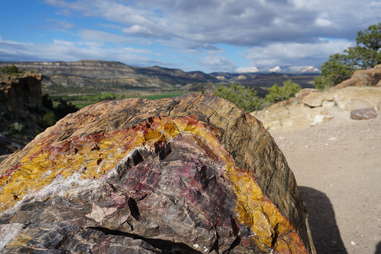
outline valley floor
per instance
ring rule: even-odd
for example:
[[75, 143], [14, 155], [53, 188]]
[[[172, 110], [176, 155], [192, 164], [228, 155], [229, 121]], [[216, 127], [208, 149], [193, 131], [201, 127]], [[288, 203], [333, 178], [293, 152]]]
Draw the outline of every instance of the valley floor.
[[341, 253], [356, 254], [381, 254], [381, 115], [377, 119], [362, 121], [335, 119], [321, 125], [301, 130], [284, 132], [280, 131], [271, 131], [273, 136], [286, 157], [290, 167], [294, 172], [302, 195], [310, 215], [310, 225], [317, 250], [319, 254]]

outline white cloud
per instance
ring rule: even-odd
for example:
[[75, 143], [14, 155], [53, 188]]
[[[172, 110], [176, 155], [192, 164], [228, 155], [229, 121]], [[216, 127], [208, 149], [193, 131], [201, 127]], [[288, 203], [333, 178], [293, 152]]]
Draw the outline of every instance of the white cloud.
[[172, 40], [176, 38], [201, 43], [222, 43], [252, 46], [263, 45], [279, 41], [288, 42], [292, 41], [303, 42], [313, 41], [321, 37], [327, 37], [353, 39], [357, 31], [379, 21], [381, 6], [376, 4], [374, 0], [366, 0], [362, 1], [354, 0], [339, 1], [323, 0], [273, 0], [269, 1], [259, 0], [195, 0], [191, 1], [187, 0], [124, 1], [112, 0], [79, 0], [72, 2], [61, 0], [44, 0], [48, 3], [64, 8], [82, 12], [88, 15], [99, 16], [110, 21], [119, 23], [124, 26], [124, 31], [130, 35], [145, 36], [161, 39]]
[[333, 25], [333, 23], [329, 20], [325, 18], [317, 18], [315, 22], [317, 26], [324, 27], [334, 26]]
[[313, 66], [289, 66], [288, 69], [289, 72], [296, 73], [317, 73], [321, 71], [317, 68]]
[[[100, 18], [100, 24], [109, 23], [117, 33], [96, 30], [92, 27], [81, 27], [78, 31], [79, 39], [100, 43], [99, 45], [87, 46], [77, 44], [66, 46], [54, 44], [45, 46], [52, 49], [56, 48], [69, 56], [43, 52], [37, 49], [43, 56], [52, 55], [60, 59], [80, 56], [107, 57], [129, 60], [147, 62], [151, 56], [129, 51], [125, 57], [120, 54], [120, 47], [115, 50], [106, 47], [106, 43], [128, 43], [134, 41], [134, 45], [157, 45], [177, 51], [187, 52], [188, 56], [200, 64], [201, 70], [236, 70], [235, 64], [218, 49], [226, 45], [249, 48], [247, 58], [259, 68], [290, 65], [301, 66], [311, 65], [316, 66], [325, 61], [330, 54], [339, 52], [349, 46], [356, 36], [356, 32], [380, 21], [381, 5], [377, 0], [342, 0], [338, 1], [326, 0], [174, 0], [149, 0], [137, 1], [115, 0], [43, 0], [49, 4], [58, 7], [60, 12]], [[71, 29], [70, 23], [56, 24], [65, 29]], [[33, 54], [29, 49], [24, 55]], [[331, 38], [324, 42], [319, 38]], [[84, 26], [82, 23], [75, 26]], [[206, 53], [210, 55], [202, 57]]]
[[97, 30], [88, 29], [84, 29], [79, 32], [80, 37], [84, 40], [87, 41], [92, 41], [107, 42], [111, 42], [120, 43], [128, 41], [128, 39], [126, 37], [111, 33]]
[[132, 34], [144, 36], [153, 36], [156, 34], [147, 27], [144, 27], [140, 25], [133, 25], [127, 28], [123, 29], [123, 33], [124, 32], [128, 34]]
[[314, 65], [327, 59], [329, 55], [342, 51], [352, 45], [352, 42], [344, 40], [338, 40], [332, 41], [326, 40], [322, 40], [316, 43], [274, 43], [261, 47], [253, 47], [248, 50], [247, 58], [258, 65], [268, 67], [276, 65], [299, 65], [303, 63], [307, 65]]
[[252, 73], [259, 72], [259, 69], [257, 67], [253, 66], [254, 67], [241, 67], [236, 69], [236, 72], [241, 73]]
[[282, 68], [280, 66], [276, 66], [271, 68], [267, 71], [272, 72], [282, 72]]
[[230, 60], [223, 56], [219, 55], [212, 54], [205, 57], [201, 60], [201, 62], [208, 70], [212, 72], [214, 71], [219, 72], [219, 71], [232, 72], [234, 71], [236, 67], [235, 66]]
[[85, 41], [87, 42], [76, 42], [61, 40], [55, 40], [50, 44], [43, 44], [23, 43], [11, 41], [0, 40], [0, 58], [8, 61], [13, 60], [57, 60], [72, 61], [85, 59], [102, 60], [110, 60], [119, 61], [131, 64], [151, 63], [151, 59], [147, 55], [152, 53], [148, 50], [127, 47], [111, 48], [105, 47], [102, 43]]
[[49, 19], [47, 20], [48, 24], [47, 27], [56, 29], [61, 30], [67, 30], [72, 29], [75, 25], [69, 22], [63, 20]]

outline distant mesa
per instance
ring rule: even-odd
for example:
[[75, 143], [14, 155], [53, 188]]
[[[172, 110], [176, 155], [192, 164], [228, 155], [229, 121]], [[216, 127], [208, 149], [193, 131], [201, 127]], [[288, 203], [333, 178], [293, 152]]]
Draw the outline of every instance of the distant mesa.
[[319, 69], [313, 66], [297, 66], [288, 65], [284, 66], [276, 66], [266, 69], [260, 69], [256, 67], [242, 67], [237, 69], [236, 72], [239, 73], [283, 73], [294, 74], [315, 73], [320, 73]]
[[320, 73], [320, 70], [317, 68], [313, 66], [276, 66], [269, 69], [268, 72], [281, 73], [304, 74], [302, 73], [316, 73], [316, 74]]
[[[180, 69], [165, 68], [160, 66], [144, 67], [140, 67], [130, 66], [119, 62], [90, 60], [83, 60], [72, 62], [0, 62], [0, 66], [13, 65], [17, 66], [21, 70], [38, 72], [43, 74], [44, 78], [42, 82], [43, 91], [51, 91], [59, 93], [64, 89], [82, 88], [82, 90], [103, 91], [131, 89], [145, 89], [161, 91], [165, 90], [182, 89], [186, 89], [191, 84], [200, 84], [239, 83], [243, 85], [254, 87], [269, 87], [276, 83], [279, 84], [289, 79], [296, 81], [303, 87], [312, 87], [312, 82], [316, 74], [302, 71], [289, 72], [283, 67], [284, 73], [279, 73], [261, 72], [257, 67], [239, 68], [237, 73], [219, 72], [209, 73], [209, 74], [199, 71], [194, 71], [186, 72]], [[245, 79], [238, 78], [241, 74], [245, 75]]]
[[191, 83], [200, 83], [217, 82], [216, 78], [210, 75], [200, 72], [187, 72], [177, 69], [173, 69], [156, 66], [146, 68], [129, 66], [119, 62], [90, 60], [80, 60], [82, 61], [68, 62], [0, 62], [0, 67], [12, 64], [22, 70], [38, 72], [44, 74], [43, 87], [50, 87], [56, 86], [73, 87], [116, 88], [139, 88], [162, 89], [170, 89], [178, 85], [182, 86]]

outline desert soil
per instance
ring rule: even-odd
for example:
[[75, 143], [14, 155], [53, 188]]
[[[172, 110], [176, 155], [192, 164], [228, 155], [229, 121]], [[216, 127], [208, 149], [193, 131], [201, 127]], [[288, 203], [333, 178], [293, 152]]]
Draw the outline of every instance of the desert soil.
[[381, 254], [381, 115], [376, 119], [359, 121], [347, 119], [335, 119], [317, 126], [295, 131], [270, 131], [286, 157], [290, 167], [294, 172], [304, 201], [310, 216], [310, 225], [315, 244], [319, 254], [341, 253], [356, 254]]

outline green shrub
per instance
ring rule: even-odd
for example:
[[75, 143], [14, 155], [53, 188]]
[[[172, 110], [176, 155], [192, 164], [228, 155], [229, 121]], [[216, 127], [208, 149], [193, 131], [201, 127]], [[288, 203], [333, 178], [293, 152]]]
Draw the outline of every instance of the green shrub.
[[60, 119], [66, 116], [67, 114], [75, 112], [79, 109], [74, 105], [67, 101], [63, 99], [59, 99], [57, 104], [58, 105], [54, 106], [53, 110], [57, 119]]
[[249, 112], [263, 108], [262, 107], [262, 100], [257, 96], [256, 91], [250, 88], [237, 84], [231, 84], [229, 85], [223, 85], [218, 87], [215, 91], [215, 95], [228, 100], [247, 112]]
[[11, 132], [14, 133], [20, 133], [24, 130], [24, 126], [23, 124], [18, 122], [16, 122], [12, 123], [9, 127]]
[[269, 93], [265, 96], [265, 100], [266, 104], [272, 104], [281, 101], [286, 100], [292, 97], [294, 97], [297, 92], [300, 91], [301, 87], [296, 83], [290, 80], [286, 80], [288, 81], [283, 82], [283, 86], [274, 85], [271, 87], [267, 89]]
[[16, 74], [20, 73], [19, 69], [14, 65], [9, 65], [11, 66], [5, 66], [0, 68], [0, 73], [7, 74], [9, 75]]
[[57, 120], [55, 115], [54, 112], [50, 111], [44, 114], [42, 119], [42, 123], [44, 127], [48, 127], [53, 125], [55, 124]]
[[333, 86], [351, 77], [354, 70], [354, 67], [347, 63], [349, 62], [348, 56], [340, 54], [335, 54], [330, 56], [329, 60], [321, 66], [321, 75], [314, 80], [315, 84], [315, 88], [322, 90]]

